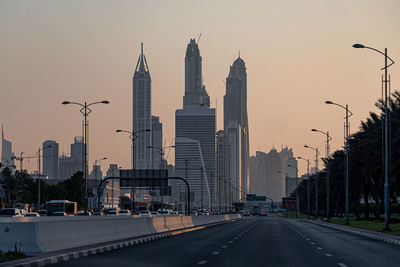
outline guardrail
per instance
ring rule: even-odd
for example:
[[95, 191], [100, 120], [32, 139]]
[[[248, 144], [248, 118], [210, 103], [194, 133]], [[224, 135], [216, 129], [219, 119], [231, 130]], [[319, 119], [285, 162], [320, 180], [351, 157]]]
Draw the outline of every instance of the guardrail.
[[225, 222], [241, 218], [239, 214], [228, 214], [224, 215], [196, 216], [160, 216], [144, 218], [136, 218], [132, 216], [67, 217], [13, 218], [0, 220], [0, 250], [5, 251], [12, 250], [16, 247], [28, 255], [33, 255], [43, 253], [91, 245], [100, 243], [120, 240], [128, 238], [132, 238], [204, 225], [221, 222]]

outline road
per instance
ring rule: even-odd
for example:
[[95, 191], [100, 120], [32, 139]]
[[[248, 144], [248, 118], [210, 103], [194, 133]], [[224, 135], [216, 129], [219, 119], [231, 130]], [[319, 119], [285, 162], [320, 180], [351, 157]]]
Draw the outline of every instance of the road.
[[394, 245], [368, 239], [337, 230], [328, 228], [297, 220], [275, 217], [247, 217], [248, 219], [237, 222], [211, 227], [204, 229], [121, 249], [81, 258], [58, 264], [58, 266], [163, 266], [299, 266], [364, 266], [400, 266], [400, 247]]

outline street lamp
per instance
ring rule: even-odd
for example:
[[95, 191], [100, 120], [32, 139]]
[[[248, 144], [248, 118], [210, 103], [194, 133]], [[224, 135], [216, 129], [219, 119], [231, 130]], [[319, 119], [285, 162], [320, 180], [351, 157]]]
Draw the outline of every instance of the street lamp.
[[[132, 175], [134, 176], [134, 173], [133, 173], [135, 166], [134, 157], [135, 159], [134, 152], [134, 141], [136, 140], [137, 136], [138, 133], [145, 132], [151, 132], [151, 130], [149, 129], [140, 130], [135, 132], [136, 131], [131, 131], [118, 129], [114, 132], [121, 133], [127, 133], [129, 134], [129, 138], [131, 141], [131, 151], [132, 149], [131, 161]], [[131, 210], [134, 215], [135, 211], [135, 207], [134, 203], [135, 199], [135, 177], [131, 177], [133, 178], [132, 182], [132, 184], [133, 182], [131, 196], [132, 194]]]
[[316, 210], [315, 213], [315, 217], [318, 218], [318, 157], [320, 154], [318, 150], [318, 148], [311, 147], [307, 145], [304, 145], [305, 148], [308, 148], [313, 150], [316, 152], [315, 157], [315, 170], [316, 168], [315, 177], [315, 206]]
[[299, 216], [299, 202], [298, 185], [298, 170], [297, 166], [289, 165], [286, 166], [290, 167], [295, 168], [296, 172], [296, 178], [295, 176], [296, 180], [296, 218], [300, 217]]
[[344, 109], [345, 109], [346, 113], [345, 122], [345, 147], [346, 151], [345, 158], [346, 163], [345, 166], [345, 180], [346, 186], [345, 184], [346, 198], [346, 217], [345, 224], [349, 224], [349, 181], [350, 177], [349, 170], [349, 137], [350, 131], [348, 119], [354, 114], [348, 109], [348, 104], [345, 106], [335, 103], [331, 101], [325, 101], [326, 105], [327, 104], [335, 105]]
[[[387, 47], [384, 53], [374, 48], [370, 47], [360, 44], [354, 44], [353, 47], [356, 48], [364, 48], [372, 50], [381, 54], [385, 57], [385, 67], [380, 70], [385, 70], [385, 97], [384, 102], [385, 114], [384, 137], [385, 142], [384, 143], [384, 148], [385, 158], [384, 162], [385, 166], [384, 168], [385, 180], [384, 186], [385, 208], [385, 222], [384, 231], [391, 231], [389, 224], [389, 216], [390, 218], [389, 209], [389, 165], [388, 130], [388, 87], [387, 83], [388, 83], [387, 71], [388, 67], [389, 67], [395, 63], [387, 54]], [[388, 58], [391, 62], [388, 66]]]
[[299, 159], [303, 160], [307, 162], [307, 175], [308, 179], [306, 180], [308, 180], [307, 185], [307, 196], [308, 210], [307, 208], [308, 212], [308, 219], [310, 219], [310, 176], [309, 167], [311, 163], [310, 164], [309, 159], [307, 159], [300, 157], [296, 157]]
[[50, 148], [53, 146], [49, 145], [47, 146], [46, 146], [41, 149], [39, 148], [37, 153], [36, 153], [38, 156], [38, 212], [40, 209], [40, 205], [41, 205], [40, 201], [41, 193], [41, 173], [40, 175], [41, 169], [41, 163], [40, 159], [41, 157], [40, 152], [44, 150], [45, 149]]
[[83, 127], [84, 133], [84, 142], [83, 151], [84, 155], [83, 164], [83, 168], [85, 184], [84, 208], [84, 211], [87, 212], [88, 204], [88, 187], [87, 166], [88, 159], [87, 146], [87, 131], [88, 125], [87, 118], [88, 116], [92, 111], [89, 107], [96, 104], [108, 104], [110, 103], [107, 99], [102, 101], [95, 102], [88, 104], [85, 100], [84, 104], [79, 103], [77, 102], [63, 101], [62, 104], [65, 105], [72, 104], [77, 105], [81, 107], [80, 111], [84, 118], [84, 123]]
[[326, 207], [326, 217], [329, 222], [330, 206], [330, 196], [329, 198], [330, 190], [330, 171], [329, 164], [330, 148], [329, 143], [332, 139], [330, 136], [328, 131], [326, 132], [321, 131], [316, 129], [311, 129], [312, 132], [316, 132], [321, 133], [325, 135], [327, 139], [326, 140], [326, 154], [327, 164], [326, 169], [327, 167], [326, 180], [327, 191], [326, 196], [327, 200]]

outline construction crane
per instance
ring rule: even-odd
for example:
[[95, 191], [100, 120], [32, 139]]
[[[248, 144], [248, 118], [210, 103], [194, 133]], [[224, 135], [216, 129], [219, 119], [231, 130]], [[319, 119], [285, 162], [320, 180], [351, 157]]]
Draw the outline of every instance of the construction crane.
[[20, 161], [20, 170], [22, 173], [23, 167], [23, 161], [24, 159], [37, 158], [37, 156], [23, 156], [24, 152], [21, 152], [19, 157], [13, 156], [12, 159], [19, 161]]

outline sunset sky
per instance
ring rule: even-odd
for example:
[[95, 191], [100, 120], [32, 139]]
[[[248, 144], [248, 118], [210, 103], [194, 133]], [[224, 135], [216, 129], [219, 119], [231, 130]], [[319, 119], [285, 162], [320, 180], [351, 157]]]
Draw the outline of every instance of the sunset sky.
[[[361, 43], [382, 50], [387, 47], [391, 58], [397, 63], [390, 68], [393, 91], [400, 88], [400, 0], [373, 1], [369, 0], [239, 1], [232, 0], [188, 1], [96, 1], [35, 1], [1, 0], [0, 6], [0, 123], [4, 125], [6, 138], [13, 142], [13, 152], [33, 155], [46, 139], [56, 140], [60, 145], [60, 152], [68, 152], [74, 136], [81, 135], [81, 115], [77, 106], [62, 106], [61, 101], [92, 102], [107, 99], [112, 104], [95, 106], [90, 117], [89, 166], [98, 158], [107, 157], [106, 165], [116, 163], [125, 168], [130, 167], [130, 141], [126, 135], [115, 133], [116, 128], [131, 130], [132, 118], [132, 77], [142, 42], [152, 78], [152, 114], [159, 115], [163, 125], [166, 145], [174, 144], [175, 110], [181, 108], [184, 91], [184, 59], [186, 47], [190, 39], [201, 37], [199, 45], [203, 63], [203, 78], [213, 106], [217, 108], [217, 127], [222, 130], [224, 83], [230, 67], [239, 52], [246, 63], [248, 73], [248, 106], [250, 137], [250, 154], [254, 155], [257, 150], [268, 151], [274, 146], [279, 149], [283, 146], [293, 147], [296, 156], [313, 158], [313, 152], [304, 148], [304, 143], [324, 151], [324, 136], [310, 132], [311, 127], [330, 132], [333, 138], [332, 152], [343, 144], [343, 124], [344, 110], [324, 104], [326, 99], [349, 106], [354, 115], [350, 120], [352, 133], [357, 130], [370, 111], [376, 111], [374, 104], [381, 94], [380, 83], [384, 57], [370, 50], [352, 48], [352, 44]], [[30, 171], [36, 170], [36, 160], [23, 162]], [[301, 173], [305, 170], [304, 162], [299, 162]], [[171, 150], [168, 160], [173, 163], [174, 156]]]

